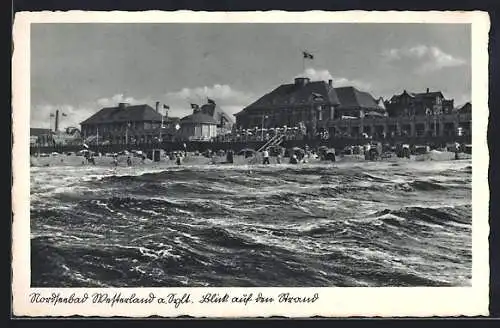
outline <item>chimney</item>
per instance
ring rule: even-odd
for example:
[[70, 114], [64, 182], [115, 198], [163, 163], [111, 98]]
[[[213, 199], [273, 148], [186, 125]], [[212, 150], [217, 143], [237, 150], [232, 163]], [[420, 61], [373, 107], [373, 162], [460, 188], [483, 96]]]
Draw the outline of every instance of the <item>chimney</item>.
[[55, 130], [53, 131], [58, 132], [59, 126], [59, 110], [56, 110], [55, 119]]
[[159, 108], [160, 102], [158, 101], [157, 100], [155, 108], [156, 112], [159, 112]]
[[333, 80], [331, 79], [328, 80], [328, 84], [331, 88], [333, 85]]
[[118, 108], [123, 109], [124, 109], [129, 106], [129, 103], [122, 102], [118, 104]]
[[426, 91], [426, 93], [429, 93], [429, 88], [427, 88]]
[[298, 86], [305, 86], [310, 80], [309, 78], [305, 77], [299, 77], [295, 78], [295, 85]]

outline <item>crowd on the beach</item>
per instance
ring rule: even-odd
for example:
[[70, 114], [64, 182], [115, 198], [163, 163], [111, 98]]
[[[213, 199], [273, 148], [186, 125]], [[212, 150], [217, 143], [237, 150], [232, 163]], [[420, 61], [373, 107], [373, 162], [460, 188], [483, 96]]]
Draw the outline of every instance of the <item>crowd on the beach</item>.
[[[376, 142], [372, 142], [362, 145], [351, 145], [341, 149], [335, 149], [324, 146], [310, 147], [306, 145], [302, 148], [297, 147], [287, 148], [277, 145], [268, 146], [258, 150], [246, 148], [235, 151], [234, 149], [222, 149], [214, 150], [206, 149], [202, 151], [188, 150], [185, 144], [177, 150], [163, 150], [159, 149], [146, 152], [138, 150], [123, 150], [117, 153], [98, 153], [85, 148], [75, 153], [66, 153], [66, 155], [75, 155], [80, 156], [81, 165], [88, 165], [105, 164], [117, 167], [122, 165], [131, 166], [157, 162], [165, 162], [178, 165], [185, 163], [202, 163], [206, 161], [211, 164], [260, 164], [266, 165], [287, 163], [295, 164], [319, 161], [336, 161], [338, 156], [342, 158], [351, 157], [361, 160], [378, 160], [393, 157], [408, 158], [412, 155], [420, 155], [428, 153], [433, 149], [440, 151], [453, 152], [456, 160], [463, 157], [459, 153], [471, 154], [471, 148], [455, 143], [444, 149], [433, 147], [402, 144], [393, 146]], [[54, 152], [48, 156], [52, 157], [58, 155], [57, 159], [43, 160], [32, 160], [31, 166], [50, 166], [55, 164], [54, 160], [66, 163], [65, 156]], [[74, 158], [65, 164], [78, 165]], [[47, 157], [46, 154], [37, 154], [33, 157]], [[98, 163], [95, 158], [99, 158]]]

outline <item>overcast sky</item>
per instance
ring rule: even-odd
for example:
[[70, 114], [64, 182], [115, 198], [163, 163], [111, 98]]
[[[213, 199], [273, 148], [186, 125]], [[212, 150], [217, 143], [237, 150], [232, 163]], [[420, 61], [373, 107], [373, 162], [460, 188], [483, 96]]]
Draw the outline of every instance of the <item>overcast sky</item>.
[[[121, 101], [154, 105], [157, 100], [171, 107], [169, 115], [181, 117], [190, 113], [189, 102], [204, 103], [208, 96], [230, 114], [234, 114], [253, 101], [283, 83], [290, 83], [297, 75], [306, 75], [315, 80], [332, 78], [336, 86], [352, 85], [373, 95], [386, 98], [405, 89], [412, 92], [423, 92], [428, 88], [442, 91], [447, 98], [454, 98], [457, 106], [471, 99], [471, 37], [470, 25], [435, 24], [172, 24], [31, 24], [31, 127], [49, 127], [49, 115], [57, 109], [67, 114], [61, 121], [61, 127], [75, 126], [102, 107], [112, 106]], [[308, 50], [315, 58], [306, 62], [305, 72], [303, 68], [302, 50]]]

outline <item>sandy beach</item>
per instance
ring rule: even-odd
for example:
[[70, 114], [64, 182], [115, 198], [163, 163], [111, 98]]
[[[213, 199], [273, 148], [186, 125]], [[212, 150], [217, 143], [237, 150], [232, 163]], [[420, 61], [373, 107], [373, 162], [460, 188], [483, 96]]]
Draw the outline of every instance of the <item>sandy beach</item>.
[[[31, 156], [30, 161], [31, 166], [35, 167], [72, 166], [94, 166], [115, 167], [112, 156], [94, 156], [95, 164], [86, 163], [84, 156], [60, 154], [45, 157]], [[447, 161], [455, 159], [455, 153], [451, 152], [430, 151], [429, 153], [418, 155], [411, 155], [410, 159], [406, 158], [399, 158], [394, 154], [390, 157], [380, 159], [379, 161], [387, 162], [412, 161]], [[226, 156], [216, 156], [209, 158], [202, 155], [197, 155], [189, 152], [188, 155], [182, 158], [181, 165], [210, 165], [208, 164], [221, 165], [226, 164]], [[132, 162], [132, 166], [136, 167], [139, 166], [151, 168], [159, 168], [164, 167], [177, 166], [175, 159], [171, 160], [166, 156], [162, 156], [159, 161], [155, 162], [149, 159], [142, 160], [140, 157], [129, 156]], [[233, 165], [253, 165], [262, 164], [262, 155], [258, 155], [246, 158], [242, 155], [235, 155], [233, 159]], [[361, 162], [365, 161], [364, 155], [337, 155], [336, 162]], [[119, 155], [117, 167], [128, 167], [127, 160], [128, 155]], [[306, 159], [306, 163], [312, 164], [317, 163], [330, 162], [311, 157]], [[463, 153], [458, 153], [458, 159], [470, 159], [472, 155]], [[270, 165], [278, 164], [276, 157], [270, 156]], [[290, 159], [287, 157], [281, 157], [281, 164], [288, 164]]]

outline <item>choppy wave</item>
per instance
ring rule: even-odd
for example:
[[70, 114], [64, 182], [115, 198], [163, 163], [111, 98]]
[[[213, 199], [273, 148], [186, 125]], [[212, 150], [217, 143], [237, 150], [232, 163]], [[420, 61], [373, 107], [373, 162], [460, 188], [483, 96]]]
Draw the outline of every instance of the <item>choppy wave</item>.
[[363, 163], [354, 165], [246, 166], [177, 167], [166, 170], [149, 171], [128, 169], [121, 172], [79, 168], [56, 171], [52, 168], [35, 168], [31, 175], [31, 254], [32, 285], [53, 287], [106, 286], [122, 287], [129, 286], [454, 286], [471, 285], [471, 161], [427, 165], [408, 163]]

